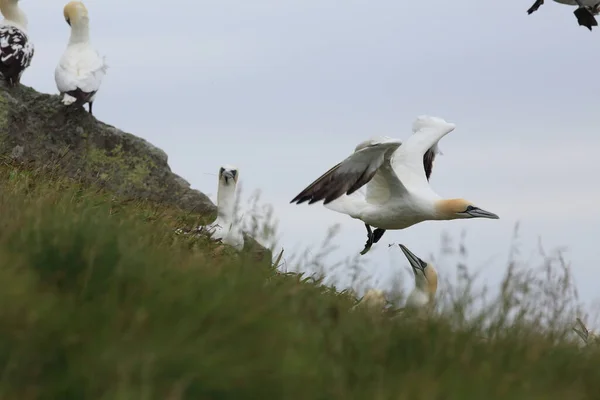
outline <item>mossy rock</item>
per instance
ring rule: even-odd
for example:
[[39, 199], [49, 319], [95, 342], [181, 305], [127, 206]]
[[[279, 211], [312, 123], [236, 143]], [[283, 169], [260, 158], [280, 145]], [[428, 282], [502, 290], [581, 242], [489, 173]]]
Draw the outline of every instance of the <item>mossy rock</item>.
[[206, 195], [190, 188], [189, 183], [171, 171], [166, 153], [144, 140], [99, 121], [81, 108], [65, 108], [57, 95], [41, 94], [26, 86], [21, 86], [14, 89], [0, 88], [0, 154], [17, 162], [35, 166], [57, 168], [67, 176], [100, 186], [126, 198], [144, 199], [177, 206], [183, 210], [209, 216], [215, 215], [216, 207]]

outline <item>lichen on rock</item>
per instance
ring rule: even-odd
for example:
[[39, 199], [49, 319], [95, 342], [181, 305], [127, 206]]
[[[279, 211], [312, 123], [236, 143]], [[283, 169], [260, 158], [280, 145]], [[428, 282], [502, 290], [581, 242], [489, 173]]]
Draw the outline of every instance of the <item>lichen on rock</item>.
[[206, 195], [191, 188], [187, 181], [171, 171], [166, 153], [143, 139], [99, 121], [82, 108], [66, 108], [60, 101], [59, 96], [39, 93], [31, 88], [21, 85], [12, 89], [0, 86], [0, 155], [21, 163], [35, 167], [49, 166], [67, 176], [91, 184], [98, 185], [126, 199], [144, 199], [177, 207], [187, 212], [202, 215], [208, 223], [216, 217], [216, 207]]

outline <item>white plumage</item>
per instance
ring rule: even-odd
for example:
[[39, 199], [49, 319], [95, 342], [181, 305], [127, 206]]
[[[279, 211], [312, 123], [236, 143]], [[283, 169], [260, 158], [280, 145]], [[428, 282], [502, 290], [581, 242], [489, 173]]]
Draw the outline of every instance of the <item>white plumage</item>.
[[211, 239], [220, 241], [233, 247], [239, 251], [243, 249], [244, 245], [244, 238], [240, 223], [235, 214], [237, 182], [239, 178], [238, 168], [230, 165], [224, 165], [220, 168], [218, 179], [219, 183], [217, 195], [217, 204], [218, 214], [216, 220], [211, 224], [202, 228], [210, 233]]
[[62, 102], [66, 105], [76, 104], [80, 106], [89, 103], [89, 112], [92, 113], [92, 106], [108, 67], [104, 59], [91, 45], [89, 37], [89, 19], [87, 10], [82, 2], [74, 1], [67, 4], [64, 9], [65, 19], [71, 27], [71, 34], [67, 48], [63, 54], [55, 70], [55, 79], [58, 90], [63, 96]]
[[25, 69], [29, 67], [34, 54], [34, 47], [27, 34], [27, 28], [28, 22], [26, 16], [23, 11], [19, 8], [17, 0], [0, 0], [0, 10], [4, 18], [0, 25], [0, 76], [11, 86], [18, 84]]
[[[428, 184], [435, 156], [438, 151], [437, 144], [440, 139], [455, 129], [455, 125], [436, 117], [422, 116], [417, 118], [413, 124], [413, 134], [403, 144], [400, 140], [387, 137], [374, 138], [360, 143], [351, 155], [324, 174], [305, 189], [291, 201], [299, 204], [307, 201], [311, 204], [324, 199], [324, 206], [364, 222], [368, 233], [368, 240], [361, 254], [365, 254], [381, 237], [386, 230], [404, 229], [418, 223], [428, 220], [449, 220], [463, 218], [487, 218], [498, 219], [497, 215], [481, 209], [463, 199], [442, 199]], [[373, 233], [370, 226], [378, 228]], [[366, 185], [365, 191], [360, 189]]]

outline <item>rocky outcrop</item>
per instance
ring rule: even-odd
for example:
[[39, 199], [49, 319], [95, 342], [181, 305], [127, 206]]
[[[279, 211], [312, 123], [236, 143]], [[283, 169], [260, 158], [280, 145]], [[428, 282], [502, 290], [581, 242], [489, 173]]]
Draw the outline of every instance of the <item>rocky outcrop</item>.
[[[191, 188], [187, 181], [170, 170], [166, 153], [145, 140], [97, 120], [82, 108], [66, 108], [61, 104], [59, 96], [39, 93], [28, 87], [22, 85], [13, 89], [0, 87], [0, 155], [33, 167], [51, 167], [69, 177], [91, 184], [98, 185], [124, 198], [145, 199], [177, 207], [187, 212], [206, 216], [208, 221], [216, 218], [216, 207], [206, 195]], [[259, 248], [265, 250], [247, 235], [248, 245], [255, 250]]]

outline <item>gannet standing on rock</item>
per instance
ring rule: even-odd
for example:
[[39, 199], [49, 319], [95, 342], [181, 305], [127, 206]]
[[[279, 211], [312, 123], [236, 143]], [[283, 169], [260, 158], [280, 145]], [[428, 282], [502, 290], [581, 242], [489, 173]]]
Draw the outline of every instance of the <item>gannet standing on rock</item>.
[[[311, 204], [323, 200], [325, 207], [363, 221], [367, 229], [368, 237], [364, 250], [360, 254], [367, 253], [373, 244], [378, 242], [386, 230], [399, 230], [427, 220], [447, 220], [473, 218], [483, 218], [498, 219], [497, 215], [479, 208], [464, 199], [443, 199], [429, 186], [429, 179], [439, 140], [455, 129], [455, 125], [440, 118], [428, 116], [419, 116], [413, 124], [413, 134], [403, 144], [400, 140], [387, 137], [374, 138], [360, 143], [352, 154], [312, 183], [290, 202], [300, 204], [307, 201]], [[366, 184], [366, 190], [358, 191]], [[371, 227], [377, 228], [373, 233]]]
[[88, 102], [89, 111], [92, 115], [92, 106], [104, 76], [108, 67], [104, 59], [90, 44], [89, 23], [88, 11], [82, 2], [76, 1], [71, 1], [64, 8], [64, 18], [71, 27], [71, 33], [67, 48], [63, 54], [55, 71], [55, 79], [58, 89], [63, 96], [62, 103], [66, 105], [74, 104], [81, 106]]
[[0, 25], [0, 74], [5, 81], [12, 87], [20, 83], [21, 77], [25, 69], [29, 67], [34, 54], [34, 47], [27, 35], [27, 29], [28, 21], [26, 15], [20, 8], [18, 4], [18, 0], [0, 0], [0, 10], [4, 18]]
[[212, 240], [221, 240], [222, 242], [231, 246], [238, 250], [242, 250], [244, 246], [244, 237], [239, 222], [235, 217], [236, 195], [236, 190], [239, 173], [236, 167], [229, 165], [223, 165], [220, 169], [218, 178], [219, 184], [217, 194], [217, 201], [218, 215], [215, 221], [211, 225], [200, 228], [209, 231]]
[[[600, 0], [554, 0], [555, 2], [578, 7], [574, 12], [580, 26], [584, 26], [591, 31], [593, 26], [598, 26], [598, 23], [594, 16], [600, 14]], [[528, 15], [534, 12], [537, 11], [540, 6], [544, 4], [544, 0], [536, 0], [534, 4], [527, 10]]]
[[425, 309], [433, 306], [438, 282], [437, 272], [433, 265], [422, 260], [409, 250], [406, 246], [399, 244], [399, 246], [405, 255], [409, 262], [413, 271], [415, 278], [415, 287], [408, 296], [406, 302], [406, 308], [419, 309]]

